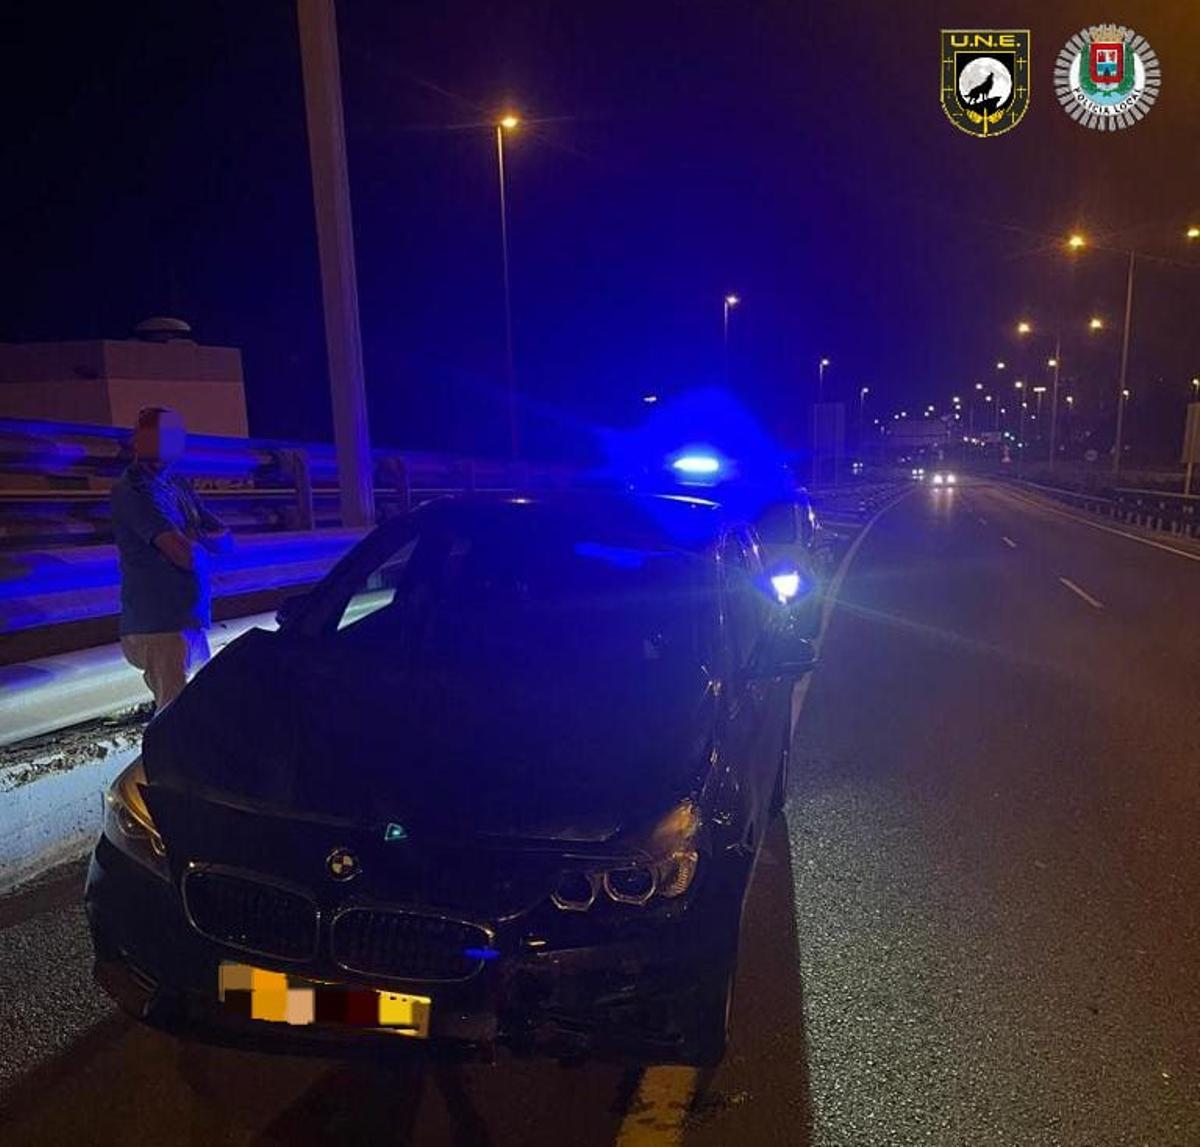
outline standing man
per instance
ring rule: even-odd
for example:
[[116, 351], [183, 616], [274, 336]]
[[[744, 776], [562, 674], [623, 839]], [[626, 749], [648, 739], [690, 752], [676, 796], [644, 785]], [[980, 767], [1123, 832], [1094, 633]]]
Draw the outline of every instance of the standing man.
[[211, 624], [209, 554], [227, 550], [231, 543], [228, 529], [202, 505], [188, 483], [170, 470], [183, 453], [186, 435], [182, 418], [173, 410], [154, 406], [139, 412], [133, 439], [134, 459], [112, 489], [113, 528], [119, 554], [121, 581], [120, 640], [126, 661], [141, 670], [159, 711], [181, 692], [190, 674], [210, 657], [205, 631]]

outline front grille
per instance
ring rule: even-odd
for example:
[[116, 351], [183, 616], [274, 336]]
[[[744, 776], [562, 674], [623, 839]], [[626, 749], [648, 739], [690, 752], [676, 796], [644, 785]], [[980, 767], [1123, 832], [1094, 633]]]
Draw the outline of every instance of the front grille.
[[314, 956], [317, 944], [318, 913], [315, 904], [303, 895], [249, 877], [198, 868], [186, 874], [183, 886], [184, 899], [189, 917], [196, 930], [211, 939], [243, 950], [283, 959], [307, 960]]
[[482, 967], [491, 943], [490, 934], [482, 927], [437, 916], [366, 908], [351, 908], [339, 914], [331, 927], [331, 948], [333, 959], [343, 968], [364, 974], [414, 980], [449, 981], [466, 979], [476, 974]]

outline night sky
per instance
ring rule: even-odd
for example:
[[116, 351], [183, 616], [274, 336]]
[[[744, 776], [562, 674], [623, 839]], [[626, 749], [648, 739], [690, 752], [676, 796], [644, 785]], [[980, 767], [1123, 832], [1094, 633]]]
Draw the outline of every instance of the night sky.
[[[407, 3], [341, 0], [339, 20], [366, 369], [374, 439], [379, 444], [490, 451], [502, 444], [503, 330], [495, 150], [487, 120], [510, 104], [534, 122], [509, 138], [510, 230], [517, 376], [536, 449], [574, 451], [587, 427], [638, 419], [644, 392], [666, 395], [722, 381], [721, 296], [736, 290], [730, 385], [782, 439], [794, 439], [823, 354], [832, 360], [826, 385], [847, 399], [869, 384], [874, 415], [937, 401], [994, 377], [997, 357], [1033, 379], [1047, 346], [1022, 349], [1010, 332], [1020, 316], [1064, 328], [1064, 373], [1084, 410], [1112, 397], [1124, 287], [1123, 258], [1097, 250], [1070, 260], [1053, 243], [1071, 228], [1165, 258], [1139, 270], [1130, 372], [1132, 441], [1146, 455], [1170, 451], [1192, 374], [1200, 374], [1200, 249], [1187, 249], [1182, 228], [1200, 214], [1200, 9], [1177, 0], [1125, 0], [1115, 9], [1081, 2], [965, 4], [847, 0], [825, 3]], [[121, 337], [152, 312], [187, 317], [200, 340], [243, 347], [253, 434], [327, 439], [331, 432], [294, 4], [280, 0], [179, 0], [170, 4], [7, 5], [0, 65], [3, 92], [0, 340]], [[1146, 35], [1163, 65], [1163, 91], [1147, 118], [1131, 129], [1102, 135], [1070, 122], [1052, 90], [1054, 59], [1071, 33], [1115, 19]], [[955, 130], [938, 107], [940, 27], [1031, 28], [1033, 97], [1025, 120], [1007, 136], [983, 142]], [[1083, 326], [1091, 312], [1110, 320], [1110, 333], [1088, 337]]]

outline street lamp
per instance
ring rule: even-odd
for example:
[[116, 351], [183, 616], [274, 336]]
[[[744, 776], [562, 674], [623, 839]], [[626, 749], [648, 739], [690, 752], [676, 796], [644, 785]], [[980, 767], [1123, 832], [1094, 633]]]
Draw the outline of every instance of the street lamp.
[[864, 386], [860, 388], [859, 396], [860, 404], [859, 418], [860, 434], [865, 418], [865, 404], [866, 398], [869, 393], [869, 386]]
[[821, 401], [824, 373], [827, 367], [831, 365], [830, 361], [826, 356], [819, 359], [818, 368], [818, 401]]
[[[1121, 252], [1127, 256], [1127, 270], [1126, 293], [1118, 390], [1122, 396], [1126, 389], [1127, 371], [1136, 258], [1136, 252], [1131, 248]], [[1115, 480], [1119, 474], [1121, 462], [1125, 404], [1123, 400], [1118, 402], [1116, 431], [1113, 458], [1113, 476]], [[1068, 247], [1077, 249], [1086, 245], [1082, 235], [1072, 234], [1067, 242]], [[1099, 329], [1095, 324], [1093, 319], [1092, 329]]]
[[[1058, 331], [1054, 335], [1054, 355], [1047, 360], [1047, 365], [1053, 369], [1053, 389], [1051, 401], [1048, 465], [1053, 468], [1056, 455], [1058, 401], [1061, 354], [1061, 335]], [[1024, 320], [1017, 324], [1018, 333], [1022, 335], [1032, 335], [1034, 331], [1031, 323]], [[1040, 417], [1041, 412], [1039, 395], [1038, 417]]]
[[1092, 317], [1089, 322], [1089, 329], [1093, 331], [1099, 331], [1104, 329], [1104, 321], [1099, 317]]
[[997, 370], [1000, 371], [1005, 370], [1007, 364], [1003, 361], [997, 361], [995, 365]]
[[726, 371], [728, 375], [729, 341], [730, 314], [733, 308], [740, 304], [740, 297], [735, 294], [727, 294], [723, 300], [723, 340], [726, 363]]
[[507, 408], [511, 456], [515, 458], [519, 455], [519, 436], [516, 401], [511, 306], [504, 139], [506, 134], [516, 129], [521, 121], [515, 113], [509, 112], [499, 118], [495, 125], [498, 172], [499, 200], [501, 223], [502, 259], [505, 320], [506, 376]]
[[1194, 225], [1190, 225], [1186, 230], [1185, 235], [1188, 240], [1194, 240], [1200, 238], [1200, 226]]
[[1084, 236], [1078, 233], [1072, 233], [1067, 240], [1067, 247], [1072, 250], [1078, 250], [1083, 248], [1086, 244], [1086, 240]]

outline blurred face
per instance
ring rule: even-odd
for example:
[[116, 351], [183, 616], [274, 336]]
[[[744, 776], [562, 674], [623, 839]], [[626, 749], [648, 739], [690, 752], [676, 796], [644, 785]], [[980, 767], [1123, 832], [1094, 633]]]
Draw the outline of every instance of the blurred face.
[[137, 426], [134, 435], [134, 448], [137, 458], [141, 461], [169, 466], [183, 455], [186, 439], [186, 432], [182, 418], [175, 411], [161, 411], [146, 424]]

